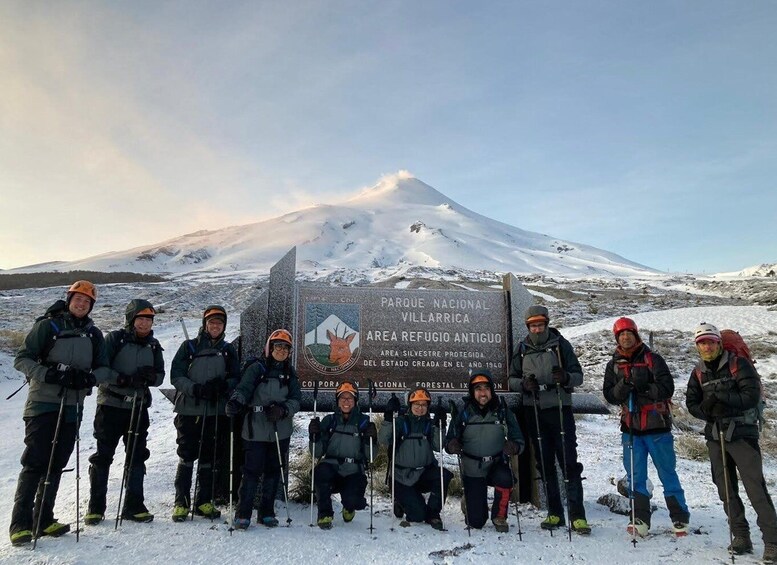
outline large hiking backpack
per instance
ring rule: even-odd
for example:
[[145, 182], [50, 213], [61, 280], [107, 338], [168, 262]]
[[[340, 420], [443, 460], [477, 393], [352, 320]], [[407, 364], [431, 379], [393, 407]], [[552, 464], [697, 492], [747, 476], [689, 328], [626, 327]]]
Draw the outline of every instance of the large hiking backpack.
[[[765, 423], [764, 412], [766, 404], [763, 380], [758, 373], [749, 347], [740, 334], [734, 330], [729, 329], [725, 329], [721, 331], [722, 348], [729, 353], [729, 371], [734, 379], [738, 379], [738, 358], [744, 358], [749, 362], [759, 379], [760, 389], [760, 398], [758, 403], [755, 407], [745, 411], [742, 417], [738, 418], [732, 418], [732, 420], [741, 421], [746, 424], [757, 425], [760, 431], [762, 431]], [[702, 384], [702, 374], [698, 365], [694, 373], [700, 385]]]

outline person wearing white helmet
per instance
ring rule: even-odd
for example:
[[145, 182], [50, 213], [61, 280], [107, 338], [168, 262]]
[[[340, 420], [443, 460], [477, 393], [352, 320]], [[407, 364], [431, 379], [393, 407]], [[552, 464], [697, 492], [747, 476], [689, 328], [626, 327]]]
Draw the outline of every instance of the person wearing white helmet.
[[710, 459], [713, 479], [728, 517], [729, 527], [733, 538], [728, 550], [736, 554], [752, 553], [753, 547], [742, 501], [739, 495], [737, 473], [757, 515], [757, 523], [762, 533], [764, 544], [763, 563], [777, 563], [777, 514], [765, 482], [759, 440], [759, 426], [757, 408], [761, 398], [760, 378], [753, 365], [747, 358], [725, 348], [720, 330], [712, 324], [703, 323], [696, 327], [694, 341], [700, 360], [689, 376], [686, 394], [686, 406], [692, 415], [707, 422], [704, 431]]

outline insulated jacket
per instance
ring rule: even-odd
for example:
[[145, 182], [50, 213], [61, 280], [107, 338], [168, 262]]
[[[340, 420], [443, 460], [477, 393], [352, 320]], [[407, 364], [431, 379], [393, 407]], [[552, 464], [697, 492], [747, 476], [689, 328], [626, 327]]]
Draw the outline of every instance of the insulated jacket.
[[[754, 367], [746, 358], [737, 356], [735, 360], [737, 366], [735, 378], [730, 369], [730, 352], [724, 350], [721, 356], [711, 362], [700, 361], [689, 377], [686, 393], [686, 404], [689, 412], [696, 417], [707, 421], [705, 428], [706, 440], [719, 441], [718, 424], [722, 427], [725, 439], [729, 441], [745, 438], [759, 438], [758, 420], [753, 416], [761, 399], [761, 387], [760, 378]], [[713, 395], [727, 406], [727, 414], [718, 422], [712, 421], [700, 408], [700, 403], [710, 395]], [[701, 374], [701, 384], [696, 375], [697, 369]]]
[[165, 374], [164, 361], [162, 353], [163, 349], [157, 339], [153, 337], [153, 331], [143, 338], [139, 338], [134, 331], [119, 329], [108, 333], [105, 339], [108, 354], [114, 374], [108, 381], [100, 384], [98, 389], [97, 404], [126, 409], [132, 409], [132, 400], [137, 390], [144, 398], [144, 406], [149, 407], [151, 403], [151, 396], [147, 387], [136, 389], [132, 387], [120, 387], [117, 383], [120, 374], [127, 375], [134, 375], [139, 368], [148, 366], [153, 367], [156, 374], [156, 380], [148, 386], [159, 387], [163, 382]]
[[525, 444], [523, 436], [514, 414], [500, 403], [495, 395], [485, 407], [481, 408], [474, 400], [467, 396], [464, 400], [464, 407], [454, 415], [446, 437], [446, 444], [455, 437], [462, 442], [463, 450], [461, 461], [463, 474], [469, 477], [486, 477], [495, 461], [504, 461], [503, 449], [506, 439], [517, 443], [522, 453]]
[[[369, 463], [369, 439], [362, 435], [369, 423], [369, 417], [361, 413], [358, 406], [354, 406], [347, 421], [343, 420], [343, 415], [338, 409], [335, 413], [325, 416], [321, 422], [321, 432], [317, 442], [310, 442], [311, 454], [315, 448], [315, 458], [321, 458], [323, 462], [337, 466], [339, 476], [345, 476], [364, 471], [365, 463]], [[373, 446], [373, 457], [377, 454], [377, 441]]]
[[434, 451], [440, 451], [440, 432], [439, 427], [433, 424], [428, 414], [421, 417], [408, 413], [401, 416], [396, 416], [393, 420], [393, 424], [384, 420], [379, 431], [379, 442], [386, 446], [390, 457], [393, 445], [394, 429], [396, 430], [396, 458], [393, 466], [395, 471], [396, 481], [404, 485], [411, 486], [417, 482], [427, 467], [437, 466], [437, 461], [434, 455]]
[[[245, 417], [242, 430], [242, 439], [249, 441], [275, 442], [275, 431], [277, 425], [278, 439], [288, 439], [293, 433], [293, 416], [300, 410], [301, 394], [300, 385], [295, 369], [287, 362], [279, 363], [273, 359], [268, 360], [264, 358], [247, 366], [236, 389], [239, 401], [247, 406], [248, 411]], [[265, 410], [272, 402], [284, 406], [287, 412], [286, 416], [274, 424], [266, 419]]]
[[202, 384], [214, 378], [225, 379], [230, 391], [237, 385], [239, 378], [239, 362], [237, 354], [232, 344], [226, 342], [223, 336], [213, 341], [202, 327], [197, 338], [182, 342], [171, 364], [171, 381], [176, 390], [174, 412], [183, 415], [202, 415], [207, 408], [207, 415], [225, 415], [225, 407], [229, 394], [225, 393], [219, 396], [218, 401], [208, 401], [194, 397], [195, 384]]
[[[606, 367], [603, 385], [603, 394], [608, 403], [621, 406], [621, 431], [642, 435], [663, 433], [671, 431], [672, 419], [670, 402], [674, 391], [673, 378], [665, 361], [660, 355], [651, 351], [647, 345], [640, 343], [630, 355], [625, 354], [619, 347]], [[639, 393], [624, 381], [641, 384], [646, 383], [647, 389]]]
[[510, 391], [521, 391], [522, 404], [530, 406], [534, 404], [533, 395], [525, 392], [522, 387], [523, 378], [532, 375], [536, 378], [539, 385], [538, 399], [539, 409], [558, 408], [558, 400], [556, 387], [552, 379], [552, 371], [559, 366], [565, 371], [569, 379], [567, 384], [560, 391], [563, 406], [572, 406], [571, 394], [573, 389], [583, 383], [583, 374], [582, 369], [571, 345], [559, 332], [556, 328], [548, 328], [549, 334], [547, 341], [539, 345], [534, 345], [528, 336], [521, 341], [512, 360], [508, 383]]
[[60, 300], [56, 310], [49, 309], [49, 316], [36, 321], [15, 357], [14, 368], [23, 373], [29, 382], [29, 391], [23, 415], [26, 418], [58, 410], [62, 398], [61, 394], [65, 394], [65, 404], [72, 407], [83, 405], [84, 398], [91, 393], [91, 389], [72, 390], [64, 389], [60, 385], [45, 383], [45, 376], [49, 369], [60, 364], [84, 371], [93, 373], [97, 382], [104, 382], [112, 377], [113, 373], [109, 366], [107, 352], [103, 335], [88, 316], [79, 319], [72, 315]]

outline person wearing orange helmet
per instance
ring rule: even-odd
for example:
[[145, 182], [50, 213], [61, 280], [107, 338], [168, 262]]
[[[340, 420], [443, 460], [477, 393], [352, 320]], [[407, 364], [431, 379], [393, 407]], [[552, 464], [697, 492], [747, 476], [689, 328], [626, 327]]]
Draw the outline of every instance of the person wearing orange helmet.
[[627, 530], [632, 535], [646, 536], [651, 524], [651, 494], [648, 488], [648, 454], [653, 462], [663, 487], [665, 499], [675, 535], [684, 536], [688, 533], [689, 512], [684, 493], [677, 472], [670, 404], [674, 389], [674, 379], [664, 359], [642, 342], [635, 322], [631, 318], [622, 317], [615, 321], [613, 331], [617, 346], [612, 358], [606, 365], [603, 383], [603, 394], [608, 403], [620, 406], [620, 426], [622, 434], [623, 464], [626, 471], [626, 482], [632, 494], [633, 511]]
[[17, 485], [10, 527], [11, 542], [15, 545], [24, 544], [41, 535], [56, 537], [69, 531], [69, 525], [60, 523], [54, 518], [53, 511], [62, 472], [73, 450], [85, 399], [97, 382], [104, 382], [112, 376], [104, 337], [89, 316], [97, 298], [97, 290], [91, 282], [82, 280], [74, 283], [68, 288], [65, 300], [58, 300], [36, 321], [15, 358], [14, 367], [25, 375], [29, 383], [29, 391], [23, 414], [25, 422], [25, 449], [21, 458], [22, 468]]
[[308, 427], [311, 454], [316, 453], [320, 458], [316, 466], [314, 486], [318, 505], [317, 525], [322, 529], [331, 529], [333, 524], [333, 509], [331, 497], [334, 492], [340, 492], [343, 522], [349, 523], [354, 519], [356, 511], [365, 509], [368, 505], [365, 496], [367, 484], [366, 466], [370, 464], [369, 455], [369, 440], [377, 440], [377, 428], [367, 415], [360, 412], [358, 405], [358, 388], [354, 381], [346, 379], [339, 384], [335, 392], [337, 406], [334, 413], [326, 416], [321, 420], [313, 418]]
[[202, 325], [196, 338], [184, 341], [179, 348], [171, 364], [171, 381], [176, 390], [174, 407], [179, 461], [175, 478], [175, 498], [172, 520], [176, 522], [186, 521], [190, 508], [194, 462], [198, 460], [194, 504], [194, 514], [212, 519], [219, 518], [221, 513], [214, 503], [214, 462], [216, 458], [218, 428], [227, 429], [230, 423], [225, 414], [225, 406], [231, 390], [236, 386], [240, 373], [239, 360], [235, 347], [224, 338], [228, 315], [223, 306], [213, 305], [203, 310]]
[[301, 392], [298, 377], [290, 359], [293, 344], [291, 333], [284, 329], [279, 329], [272, 332], [267, 340], [262, 357], [247, 364], [243, 371], [240, 382], [227, 403], [226, 416], [235, 417], [244, 414], [242, 433], [245, 458], [234, 525], [237, 529], [245, 529], [249, 526], [260, 477], [261, 481], [261, 494], [257, 522], [267, 527], [278, 526], [274, 505], [275, 496], [281, 479], [281, 460], [287, 461], [291, 435], [293, 431], [293, 416], [300, 410]]
[[[379, 434], [379, 441], [391, 451], [396, 430], [395, 460], [391, 464], [395, 491], [395, 514], [399, 517], [405, 516], [408, 523], [413, 522], [426, 522], [437, 530], [442, 530], [443, 525], [440, 514], [450, 481], [454, 475], [447, 469], [443, 469], [442, 489], [440, 482], [440, 470], [434, 452], [440, 450], [440, 431], [445, 432], [447, 413], [440, 404], [435, 410], [434, 417], [430, 417], [431, 396], [425, 387], [418, 387], [408, 393], [407, 398], [408, 411], [399, 416], [400, 406], [399, 397], [393, 396], [388, 402]], [[424, 493], [429, 493], [428, 502], [424, 500]]]

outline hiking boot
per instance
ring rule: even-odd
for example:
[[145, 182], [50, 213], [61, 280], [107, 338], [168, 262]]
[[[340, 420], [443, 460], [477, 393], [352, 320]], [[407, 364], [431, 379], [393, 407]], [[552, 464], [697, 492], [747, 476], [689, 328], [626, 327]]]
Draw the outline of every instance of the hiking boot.
[[202, 516], [211, 519], [216, 519], [221, 517], [221, 513], [211, 502], [207, 502], [200, 505], [195, 508], [195, 515]]
[[404, 515], [404, 511], [402, 507], [398, 502], [394, 502], [393, 507], [393, 512], [395, 517], [398, 518], [402, 518]]
[[234, 518], [233, 527], [237, 530], [245, 530], [249, 528], [250, 524], [250, 518]]
[[728, 547], [729, 552], [739, 555], [747, 553], [752, 553], [753, 549], [752, 543], [750, 539], [749, 535], [734, 535], [733, 541], [731, 543]]
[[682, 537], [687, 536], [688, 532], [689, 532], [689, 528], [688, 524], [684, 522], [678, 521], [679, 522], [674, 522], [672, 527], [674, 534], [678, 537]]
[[269, 528], [276, 527], [278, 526], [279, 522], [276, 517], [272, 516], [266, 516], [262, 518], [261, 523], [265, 526]]
[[332, 529], [333, 525], [333, 518], [330, 516], [326, 516], [324, 517], [318, 518], [317, 523], [318, 527], [322, 529], [327, 530]]
[[577, 533], [581, 535], [587, 535], [591, 533], [591, 529], [585, 518], [579, 518], [572, 521], [572, 530]]
[[45, 536], [58, 537], [70, 531], [70, 524], [62, 524], [55, 520], [55, 521], [45, 528], [43, 528], [41, 535]]
[[639, 537], [643, 537], [647, 536], [649, 530], [649, 526], [643, 521], [639, 519], [635, 519], [633, 523], [629, 523], [626, 529], [629, 534], [633, 536], [638, 535]]
[[504, 533], [509, 532], [509, 526], [506, 518], [502, 517], [496, 517], [491, 520], [497, 532]]
[[154, 515], [146, 511], [141, 511], [136, 513], [128, 513], [126, 512], [122, 514], [122, 519], [125, 520], [141, 523], [148, 523], [153, 521]]
[[406, 520], [402, 520], [399, 524], [399, 526], [405, 528], [410, 527], [412, 526], [411, 522], [410, 522]]
[[104, 520], [104, 515], [101, 513], [90, 513], [84, 516], [84, 525], [96, 525]]
[[550, 514], [541, 523], [541, 529], [548, 530], [552, 530], [556, 529], [565, 525], [564, 519], [559, 516]]
[[439, 531], [443, 531], [444, 529], [443, 523], [441, 519], [439, 517], [435, 517], [428, 520], [429, 525], [434, 529]]
[[176, 505], [174, 508], [172, 515], [172, 520], [175, 522], [183, 522], [187, 520], [189, 514], [189, 510], [187, 507]]
[[342, 508], [342, 513], [343, 521], [347, 523], [351, 522], [354, 519], [355, 515], [355, 511], [353, 510], [347, 510], [346, 508]]
[[14, 533], [10, 534], [10, 540], [13, 546], [18, 546], [23, 545], [28, 543], [32, 541], [33, 534], [31, 530], [21, 530]]
[[762, 563], [777, 563], [777, 545], [775, 544], [766, 543], [764, 547], [764, 551], [762, 559]]

